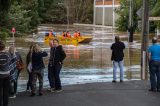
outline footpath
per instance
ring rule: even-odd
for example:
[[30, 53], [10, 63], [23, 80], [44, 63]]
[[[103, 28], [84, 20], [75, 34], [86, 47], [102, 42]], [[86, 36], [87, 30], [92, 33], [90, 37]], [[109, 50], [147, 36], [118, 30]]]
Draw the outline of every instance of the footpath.
[[57, 92], [52, 93], [46, 90], [44, 90], [44, 94], [45, 95], [41, 96], [30, 97], [30, 93], [29, 92], [25, 92], [19, 93], [16, 99], [10, 99], [10, 101], [9, 106], [160, 106], [160, 92], [150, 92], [148, 91], [149, 87], [149, 82], [147, 81], [126, 81], [128, 82], [121, 83], [117, 82], [117, 83], [106, 82], [100, 83], [82, 84], [78, 85], [64, 86], [62, 92], [56, 93]]

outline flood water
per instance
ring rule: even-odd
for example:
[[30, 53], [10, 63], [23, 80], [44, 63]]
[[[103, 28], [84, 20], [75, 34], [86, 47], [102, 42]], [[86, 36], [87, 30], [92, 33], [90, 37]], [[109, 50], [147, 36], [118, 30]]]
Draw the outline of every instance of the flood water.
[[[87, 83], [100, 82], [111, 82], [113, 77], [112, 72], [111, 52], [110, 47], [113, 42], [114, 42], [114, 38], [112, 34], [112, 28], [106, 27], [95, 27], [77, 26], [73, 26], [73, 25], [69, 27], [69, 31], [73, 34], [76, 29], [80, 31], [82, 35], [92, 35], [93, 37], [92, 41], [90, 43], [86, 44], [79, 44], [78, 46], [70, 45], [63, 45], [63, 47], [67, 55], [61, 72], [61, 77], [62, 85], [79, 84]], [[140, 48], [141, 48], [139, 35], [135, 35], [134, 38], [134, 42], [131, 44], [128, 43], [128, 35], [127, 33], [119, 34], [122, 40], [125, 44], [126, 45], [124, 62], [125, 68], [125, 80], [136, 80], [140, 79]], [[32, 43], [24, 38], [18, 38], [17, 40], [16, 38], [16, 43], [17, 51], [19, 51], [25, 63], [25, 61], [26, 55], [28, 51], [29, 45]], [[61, 33], [62, 31], [66, 30], [66, 26], [64, 25], [54, 25], [52, 26], [39, 26], [38, 29], [39, 32], [43, 32], [49, 29], [54, 29], [57, 33]], [[19, 83], [18, 87], [19, 91], [27, 90], [26, 89], [26, 85], [28, 78], [27, 72], [24, 70], [21, 74], [19, 79]], [[44, 44], [40, 38], [44, 39], [42, 35], [33, 41], [38, 41], [41, 46], [43, 50], [46, 50], [49, 54], [49, 46]], [[44, 83], [44, 87], [48, 87], [47, 68], [48, 61], [48, 57], [44, 59], [46, 66], [45, 70]], [[119, 76], [119, 71], [117, 75]], [[117, 33], [114, 34], [117, 35]]]

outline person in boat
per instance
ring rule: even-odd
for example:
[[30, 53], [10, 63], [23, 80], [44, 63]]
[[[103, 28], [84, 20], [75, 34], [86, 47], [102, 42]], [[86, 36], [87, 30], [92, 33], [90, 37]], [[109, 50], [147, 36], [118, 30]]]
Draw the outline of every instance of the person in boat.
[[49, 38], [54, 38], [55, 37], [55, 33], [52, 31], [50, 31], [49, 34]]
[[77, 32], [77, 37], [80, 38], [81, 38], [81, 34], [78, 30]]
[[75, 31], [74, 36], [74, 38], [78, 39], [76, 38], [81, 38], [81, 35], [79, 31]]
[[71, 38], [71, 35], [69, 31], [68, 30], [66, 34], [67, 38]]
[[78, 34], [76, 30], [73, 36], [74, 38], [78, 38]]
[[64, 30], [62, 33], [62, 39], [66, 38], [67, 36], [67, 34]]

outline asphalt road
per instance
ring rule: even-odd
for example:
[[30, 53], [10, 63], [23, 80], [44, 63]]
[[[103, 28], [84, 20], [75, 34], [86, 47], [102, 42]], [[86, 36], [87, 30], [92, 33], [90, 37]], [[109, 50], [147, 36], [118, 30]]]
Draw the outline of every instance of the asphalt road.
[[48, 91], [44, 91], [44, 95], [40, 97], [41, 96], [29, 97], [30, 93], [23, 92], [18, 94], [17, 98], [15, 99], [10, 99], [10, 101], [9, 106], [160, 106], [160, 92], [156, 92], [156, 93], [148, 91], [149, 87], [149, 82], [147, 81], [128, 81], [130, 82], [118, 83], [95, 83], [89, 84], [75, 85], [67, 86], [63, 87], [64, 92], [56, 93], [52, 93]]

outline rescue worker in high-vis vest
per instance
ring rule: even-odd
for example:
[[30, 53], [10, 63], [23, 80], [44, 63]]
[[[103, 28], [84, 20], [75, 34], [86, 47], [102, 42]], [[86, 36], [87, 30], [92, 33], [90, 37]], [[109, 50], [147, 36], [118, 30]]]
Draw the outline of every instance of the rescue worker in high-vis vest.
[[55, 36], [51, 30], [49, 33], [49, 38], [51, 38], [55, 37]]
[[76, 30], [73, 36], [74, 38], [78, 38], [78, 35]]
[[67, 34], [67, 38], [71, 38], [71, 35], [69, 31], [67, 31], [66, 36]]
[[80, 38], [81, 38], [81, 35], [79, 31], [77, 31], [77, 37]]
[[64, 30], [62, 33], [62, 39], [66, 38], [66, 32]]

